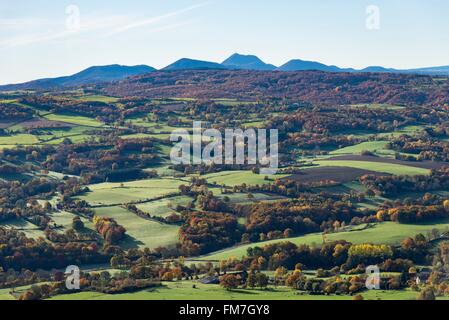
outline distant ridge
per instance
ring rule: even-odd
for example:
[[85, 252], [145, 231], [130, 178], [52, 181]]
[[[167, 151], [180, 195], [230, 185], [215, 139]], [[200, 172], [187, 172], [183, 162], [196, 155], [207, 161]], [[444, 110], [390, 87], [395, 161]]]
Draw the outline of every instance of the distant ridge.
[[256, 70], [265, 71], [271, 71], [276, 69], [276, 66], [264, 62], [256, 56], [252, 55], [243, 55], [235, 53], [223, 62], [222, 63], [223, 66], [230, 69]]
[[449, 75], [449, 66], [441, 66], [439, 67], [430, 67], [413, 69], [407, 70], [410, 73], [426, 74], [439, 75]]
[[78, 86], [88, 84], [94, 84], [119, 80], [132, 76], [148, 73], [157, 70], [146, 65], [130, 66], [125, 66], [114, 64], [115, 65], [97, 66], [93, 66], [73, 75], [55, 78], [49, 78], [36, 80], [20, 84], [15, 84], [0, 86], [0, 90], [6, 91], [9, 90], [25, 90], [38, 89], [42, 90], [49, 89], [54, 89]]
[[[294, 60], [291, 60], [277, 69], [277, 70], [282, 71], [307, 71], [312, 70], [332, 72], [342, 72], [343, 70], [335, 66], [329, 66], [318, 62], [310, 61], [305, 61], [303, 60], [298, 59]], [[352, 71], [352, 69], [347, 69], [348, 72]]]
[[389, 68], [385, 68], [380, 66], [372, 66], [365, 68], [359, 71], [364, 72], [382, 73], [392, 73], [397, 72], [397, 70]]
[[[412, 74], [442, 76], [449, 76], [449, 66], [429, 67], [399, 70], [401, 69], [386, 68], [382, 66], [370, 66], [363, 69], [343, 68], [333, 65], [328, 65], [315, 61], [310, 61], [298, 59], [291, 60], [279, 67], [266, 63], [254, 55], [244, 55], [235, 53], [221, 63], [183, 58], [160, 70], [163, 71], [190, 70], [245, 70], [268, 71], [281, 71], [285, 72], [294, 71], [310, 71], [362, 73], [391, 73]], [[126, 78], [156, 71], [156, 69], [145, 65], [131, 66], [116, 65], [99, 66], [91, 67], [73, 75], [69, 76], [55, 78], [41, 79], [19, 84], [13, 84], [0, 86], [0, 91], [25, 90], [37, 90], [58, 89], [83, 85], [122, 80]]]
[[226, 69], [225, 67], [218, 63], [199, 60], [189, 59], [187, 58], [183, 58], [179, 60], [162, 69], [163, 70], [171, 71], [176, 70], [182, 70], [203, 69]]

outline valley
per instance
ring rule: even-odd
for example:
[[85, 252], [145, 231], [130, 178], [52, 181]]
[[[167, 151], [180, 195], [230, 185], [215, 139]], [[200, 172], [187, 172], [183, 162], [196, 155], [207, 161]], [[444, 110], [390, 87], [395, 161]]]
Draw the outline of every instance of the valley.
[[[286, 72], [227, 70], [166, 70], [138, 76], [119, 82], [56, 90], [2, 92], [0, 104], [0, 230], [1, 246], [0, 299], [72, 299], [76, 300], [143, 299], [205, 299], [304, 300], [327, 299], [350, 300], [357, 296], [367, 299], [415, 299], [428, 285], [414, 286], [415, 273], [427, 270], [442, 272], [433, 262], [439, 260], [445, 269], [449, 231], [449, 95], [449, 79], [418, 75], [326, 73], [316, 71]], [[222, 132], [225, 128], [259, 129], [279, 129], [280, 168], [275, 175], [260, 175], [260, 165], [175, 165], [170, 162], [170, 134], [177, 129], [192, 130], [193, 121], [200, 121]], [[83, 287], [76, 292], [68, 292], [51, 270], [63, 270], [69, 263], [84, 268], [97, 265], [82, 274]], [[383, 272], [381, 290], [364, 290], [365, 266], [378, 264]], [[437, 299], [446, 299], [445, 279], [433, 282]], [[16, 273], [14, 281], [6, 272]]]

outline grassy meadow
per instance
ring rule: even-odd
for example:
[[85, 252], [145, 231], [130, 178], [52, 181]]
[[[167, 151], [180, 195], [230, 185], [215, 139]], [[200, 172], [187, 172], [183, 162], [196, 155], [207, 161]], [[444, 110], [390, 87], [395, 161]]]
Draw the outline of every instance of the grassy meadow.
[[127, 237], [119, 244], [123, 248], [145, 248], [145, 247], [153, 249], [162, 246], [168, 247], [174, 245], [178, 242], [178, 227], [142, 218], [124, 208], [117, 206], [113, 207], [105, 207], [95, 209], [95, 214], [99, 216], [103, 216], [115, 219], [118, 223], [126, 228], [127, 232]]
[[[240, 289], [227, 291], [217, 285], [205, 285], [197, 282], [189, 281], [181, 282], [169, 282], [163, 283], [163, 287], [131, 293], [112, 295], [90, 292], [61, 295], [52, 298], [52, 300], [182, 300], [258, 300], [262, 301], [277, 300], [352, 300], [351, 296], [338, 295], [324, 296], [319, 296], [309, 295], [305, 293], [297, 292], [291, 289], [283, 287], [270, 287], [267, 289]], [[362, 294], [366, 300], [414, 300], [418, 293], [410, 290], [400, 291], [380, 291], [367, 291]]]
[[313, 245], [321, 245], [324, 241], [331, 241], [344, 240], [356, 244], [365, 244], [363, 243], [398, 245], [406, 238], [421, 233], [425, 235], [433, 229], [445, 230], [449, 228], [449, 220], [445, 220], [437, 223], [419, 224], [415, 225], [407, 224], [400, 224], [393, 222], [386, 222], [374, 224], [370, 226], [365, 225], [356, 227], [348, 231], [327, 234], [324, 239], [322, 233], [317, 233], [291, 238], [274, 240], [251, 244], [243, 245], [202, 256], [200, 260], [209, 261], [225, 260], [231, 257], [235, 257], [239, 258], [246, 255], [248, 248], [257, 246], [261, 247], [270, 244], [288, 241], [298, 245], [302, 244]]

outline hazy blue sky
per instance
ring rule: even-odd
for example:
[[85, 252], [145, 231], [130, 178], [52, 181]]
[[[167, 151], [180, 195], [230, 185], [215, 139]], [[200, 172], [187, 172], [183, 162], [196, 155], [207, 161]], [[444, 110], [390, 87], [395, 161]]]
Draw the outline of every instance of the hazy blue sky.
[[[240, 0], [129, 0], [125, 1], [87, 0], [0, 0], [0, 84], [26, 81], [37, 78], [72, 74], [90, 66], [116, 63], [129, 65], [146, 64], [160, 68], [182, 57], [187, 57], [220, 62], [235, 52], [257, 55], [267, 62], [279, 65], [293, 58], [314, 60], [343, 67], [364, 67], [370, 65], [403, 68], [449, 65], [449, 0], [439, 0]], [[366, 13], [370, 4], [379, 7], [379, 29], [367, 28], [367, 19], [370, 26], [376, 26], [375, 12]], [[76, 5], [80, 13], [80, 23], [77, 25], [76, 12], [70, 5]]]

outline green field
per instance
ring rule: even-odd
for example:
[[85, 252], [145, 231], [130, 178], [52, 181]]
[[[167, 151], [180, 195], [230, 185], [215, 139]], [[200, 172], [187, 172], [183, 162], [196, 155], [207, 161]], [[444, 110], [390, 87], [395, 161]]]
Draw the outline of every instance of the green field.
[[105, 205], [122, 204], [149, 200], [163, 196], [178, 193], [180, 184], [189, 184], [185, 181], [176, 179], [170, 179], [158, 179], [144, 180], [122, 183], [104, 183], [88, 186], [91, 191], [80, 197], [79, 198], [88, 202], [93, 205]]
[[385, 133], [381, 133], [376, 136], [381, 137], [390, 137], [390, 136], [394, 137], [398, 137], [402, 135], [409, 135], [411, 136], [416, 135], [423, 132], [424, 128], [424, 126], [418, 125], [411, 125], [409, 126], [402, 127], [393, 132]]
[[313, 163], [320, 166], [345, 167], [361, 169], [390, 174], [395, 175], [426, 175], [430, 174], [430, 170], [422, 168], [413, 167], [404, 165], [395, 164], [378, 162], [359, 161], [327, 160], [320, 161], [314, 161]]
[[137, 134], [133, 134], [125, 135], [121, 136], [121, 138], [126, 139], [134, 139], [153, 138], [162, 140], [166, 140], [170, 139], [171, 134], [167, 133], [156, 133], [152, 134], [148, 133], [147, 134], [143, 133], [139, 133]]
[[180, 129], [189, 129], [188, 127], [184, 128], [177, 127], [171, 126], [164, 124], [158, 123], [150, 120], [149, 121], [147, 117], [137, 117], [133, 118], [129, 118], [125, 120], [128, 122], [132, 122], [131, 123], [136, 126], [144, 127], [150, 130], [154, 133], [170, 133], [175, 130]]
[[25, 220], [19, 218], [19, 219], [10, 220], [6, 221], [0, 223], [0, 226], [8, 229], [12, 229], [13, 228], [19, 230], [24, 233], [27, 237], [31, 238], [36, 239], [40, 237], [45, 237], [43, 230], [41, 230], [35, 225]]
[[253, 120], [255, 121], [250, 121], [242, 123], [241, 126], [244, 128], [263, 128], [263, 127], [266, 123], [266, 121], [264, 120]]
[[[5, 289], [0, 289], [0, 301], [11, 300], [16, 300], [15, 296], [10, 293], [11, 291], [10, 287]], [[32, 286], [28, 285], [26, 286], [21, 286], [14, 289], [16, 295], [17, 294], [21, 294]]]
[[246, 105], [251, 105], [256, 103], [257, 102], [245, 101], [240, 101], [236, 99], [222, 98], [216, 98], [218, 99], [213, 99], [216, 103], [221, 105], [224, 106], [229, 106]]
[[69, 138], [74, 142], [81, 142], [90, 137], [90, 135], [84, 133], [93, 128], [82, 126], [77, 126], [75, 127], [60, 129], [55, 129], [41, 130], [44, 132], [42, 134], [38, 135], [23, 133], [14, 134], [9, 136], [0, 136], [0, 148], [9, 148], [14, 147], [18, 145], [23, 146], [35, 145], [40, 144], [60, 144], [65, 138]]
[[164, 218], [172, 214], [176, 213], [175, 209], [177, 205], [185, 206], [190, 203], [193, 199], [189, 197], [185, 196], [180, 196], [176, 197], [158, 200], [136, 205], [138, 209], [139, 209], [153, 216], [159, 216]]
[[[380, 151], [383, 153], [390, 150], [385, 149], [388, 143], [388, 141], [371, 141], [369, 142], [364, 142], [356, 145], [343, 148], [330, 152], [330, 155], [334, 155], [355, 154], [359, 154], [363, 152], [364, 151], [368, 151], [373, 152]], [[395, 153], [391, 151], [389, 151], [393, 154]]]
[[[227, 291], [217, 285], [205, 285], [197, 282], [189, 281], [164, 283], [164, 287], [157, 288], [131, 293], [113, 295], [91, 292], [61, 295], [52, 298], [52, 300], [182, 300], [248, 300], [313, 300], [352, 300], [352, 296], [343, 296], [339, 295], [323, 296], [308, 295], [285, 287], [270, 287], [266, 290], [254, 289], [239, 289], [231, 291]], [[418, 293], [410, 290], [398, 291], [380, 291], [368, 291], [361, 293], [366, 300], [415, 300]], [[192, 288], [194, 284], [197, 288]]]
[[20, 133], [22, 134], [16, 134], [9, 136], [0, 136], [0, 145], [28, 145], [35, 144], [39, 142], [36, 136], [35, 136], [31, 134], [26, 134]]
[[49, 120], [55, 121], [59, 121], [73, 124], [82, 126], [97, 127], [103, 126], [104, 124], [92, 118], [81, 116], [73, 114], [48, 114], [44, 116], [44, 117]]
[[[55, 212], [48, 215], [52, 218], [52, 220], [59, 226], [63, 226], [64, 228], [63, 232], [64, 231], [72, 228], [72, 226], [73, 218], [77, 216], [77, 215], [65, 211], [61, 211], [59, 212]], [[93, 223], [86, 219], [81, 217], [81, 219], [83, 222], [86, 228], [93, 230], [94, 228]]]
[[120, 243], [120, 246], [126, 249], [131, 248], [149, 248], [153, 249], [162, 246], [168, 247], [174, 245], [178, 242], [178, 231], [179, 227], [165, 224], [149, 220], [142, 218], [123, 208], [118, 206], [116, 207], [109, 207], [97, 208], [95, 211], [96, 215], [100, 216], [109, 217], [115, 219], [118, 223], [126, 228], [128, 237]]
[[114, 103], [116, 102], [120, 99], [118, 98], [100, 95], [83, 95], [81, 96], [75, 96], [74, 98], [78, 99], [77, 100], [89, 102], [95, 102]]
[[88, 131], [93, 131], [96, 130], [90, 127], [80, 126], [75, 126], [69, 128], [45, 130], [43, 134], [37, 136], [40, 142], [46, 144], [59, 144], [64, 138], [68, 138], [74, 142], [83, 141], [91, 136], [85, 133]]
[[269, 180], [265, 180], [265, 175], [260, 174], [256, 174], [251, 171], [226, 171], [222, 172], [214, 173], [200, 176], [205, 179], [210, 183], [219, 185], [234, 186], [242, 185], [244, 183], [248, 185], [254, 185], [258, 184], [261, 185], [270, 183], [276, 179], [280, 179], [285, 177], [288, 175], [274, 175], [268, 176]]
[[[449, 227], [449, 219], [438, 223], [414, 225], [399, 224], [392, 222], [385, 222], [373, 225], [373, 227], [362, 230], [358, 229], [351, 231], [336, 233], [326, 235], [326, 241], [330, 241], [345, 240], [352, 243], [357, 244], [367, 243], [396, 245], [406, 238], [421, 233], [425, 234], [433, 229], [444, 230]], [[319, 245], [323, 243], [323, 236], [320, 232], [303, 236], [285, 239], [274, 240], [253, 244], [244, 245], [224, 250], [201, 257], [201, 260], [209, 261], [224, 260], [233, 257], [239, 258], [246, 255], [248, 248], [257, 246], [261, 247], [270, 244], [288, 241], [296, 244]]]
[[405, 107], [401, 106], [394, 105], [388, 104], [378, 104], [374, 103], [372, 104], [357, 104], [349, 105], [352, 107], [357, 108], [361, 108], [380, 109], [385, 109], [396, 110], [405, 109]]
[[262, 193], [252, 193], [252, 198], [248, 198], [248, 193], [238, 193], [226, 194], [222, 194], [216, 188], [212, 188], [211, 191], [213, 191], [214, 195], [221, 199], [223, 199], [225, 196], [229, 198], [230, 202], [230, 203], [237, 204], [244, 204], [251, 203], [259, 201], [264, 202], [279, 201], [277, 200], [288, 199], [285, 197], [279, 196], [266, 194]]

